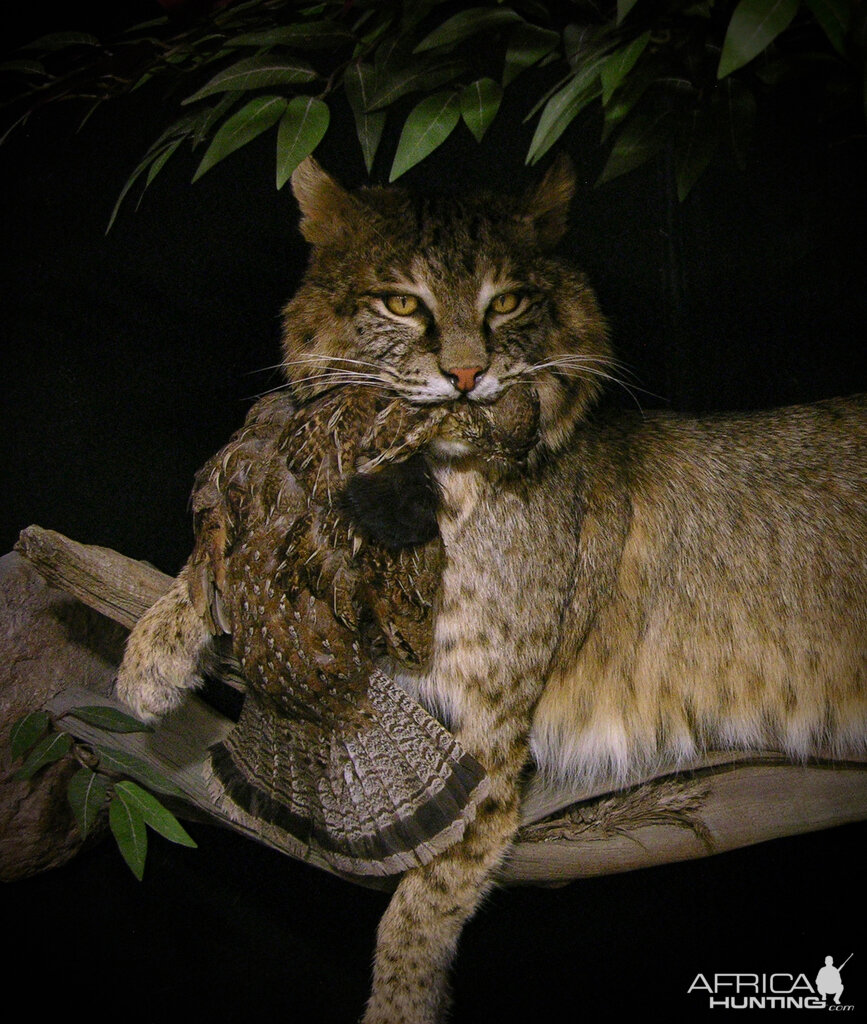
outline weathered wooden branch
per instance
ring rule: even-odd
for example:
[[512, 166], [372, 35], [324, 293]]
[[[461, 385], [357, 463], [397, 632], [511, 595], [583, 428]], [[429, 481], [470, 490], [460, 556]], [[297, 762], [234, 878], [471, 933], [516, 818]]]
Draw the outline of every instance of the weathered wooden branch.
[[[609, 873], [702, 856], [771, 839], [816, 830], [867, 818], [867, 763], [824, 761], [794, 766], [775, 753], [715, 752], [671, 774], [647, 779], [623, 792], [603, 783], [592, 790], [566, 787], [547, 788], [539, 777], [532, 777], [525, 792], [520, 838], [501, 874], [503, 882], [553, 884], [584, 876]], [[51, 531], [32, 526], [22, 533], [17, 549], [55, 587], [127, 628], [168, 588], [171, 579], [154, 568], [107, 549], [79, 544]], [[63, 727], [85, 742], [101, 743], [133, 753], [170, 778], [183, 794], [182, 813], [209, 819], [240, 832], [246, 831], [216, 810], [207, 793], [203, 773], [208, 746], [231, 730], [232, 722], [193, 695], [151, 733], [107, 734], [71, 716], [63, 719]], [[111, 695], [72, 678], [46, 701], [53, 714], [60, 715], [82, 703], [118, 704]], [[288, 854], [332, 870], [299, 844], [277, 847]], [[230, 666], [226, 681], [237, 686], [237, 672]], [[363, 884], [381, 885], [374, 880], [352, 879]]]
[[172, 578], [149, 564], [131, 559], [109, 548], [80, 544], [59, 533], [34, 526], [22, 530], [15, 549], [30, 561], [50, 584], [74, 596], [83, 603], [128, 628], [132, 627], [138, 619], [169, 587]]

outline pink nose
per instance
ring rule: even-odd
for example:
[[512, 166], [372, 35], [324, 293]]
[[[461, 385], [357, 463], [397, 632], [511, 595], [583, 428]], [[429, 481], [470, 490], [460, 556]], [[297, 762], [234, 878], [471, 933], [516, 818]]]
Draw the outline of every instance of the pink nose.
[[477, 379], [484, 371], [484, 367], [470, 367], [468, 368], [456, 368], [447, 370], [446, 375], [451, 378], [454, 384], [461, 392], [466, 393], [472, 391], [476, 385]]

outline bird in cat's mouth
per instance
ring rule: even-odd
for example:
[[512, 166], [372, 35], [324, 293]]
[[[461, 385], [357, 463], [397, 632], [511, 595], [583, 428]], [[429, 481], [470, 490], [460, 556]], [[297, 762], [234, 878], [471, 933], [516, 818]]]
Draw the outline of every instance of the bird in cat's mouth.
[[539, 420], [539, 400], [533, 388], [515, 387], [508, 390], [494, 403], [480, 403], [463, 397], [448, 404], [446, 414], [439, 424], [432, 447], [435, 454], [451, 459], [474, 455], [483, 455], [486, 459], [516, 463], [523, 460], [538, 440]]

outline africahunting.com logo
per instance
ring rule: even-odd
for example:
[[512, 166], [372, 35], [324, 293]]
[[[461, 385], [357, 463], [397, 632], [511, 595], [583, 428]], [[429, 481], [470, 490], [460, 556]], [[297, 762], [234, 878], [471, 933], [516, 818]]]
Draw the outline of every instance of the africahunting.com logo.
[[697, 974], [687, 991], [689, 995], [703, 998], [711, 1009], [826, 1009], [832, 1011], [852, 1011], [854, 1006], [841, 1000], [845, 988], [843, 970], [852, 958], [852, 953], [837, 967], [833, 957], [829, 955], [813, 980], [807, 973], [789, 973], [783, 972], [767, 974], [745, 973], [729, 973]]

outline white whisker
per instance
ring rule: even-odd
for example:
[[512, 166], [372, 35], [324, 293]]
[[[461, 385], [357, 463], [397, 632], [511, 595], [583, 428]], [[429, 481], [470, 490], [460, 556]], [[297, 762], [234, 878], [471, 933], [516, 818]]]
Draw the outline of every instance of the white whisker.
[[257, 400], [281, 391], [289, 390], [289, 384], [285, 382], [273, 388], [247, 396], [244, 400]]
[[312, 353], [305, 359], [292, 361], [288, 361], [283, 365], [303, 365], [313, 360], [317, 360], [323, 362], [346, 363], [373, 367], [377, 369], [388, 369], [383, 364], [365, 360], [356, 359], [345, 356], [333, 356], [321, 353]]
[[583, 367], [602, 366], [616, 371], [623, 377], [629, 377], [637, 384], [639, 377], [632, 367], [618, 360], [606, 357], [582, 357], [569, 356], [554, 360], [548, 365], [564, 367]]
[[413, 383], [394, 368], [380, 362], [356, 359], [344, 356], [332, 356], [315, 353], [304, 359], [288, 361], [281, 365], [287, 368], [294, 366], [309, 366], [312, 361], [317, 360], [323, 363], [332, 363], [336, 364], [334, 368], [327, 371], [329, 373], [341, 372], [341, 364], [350, 364], [354, 366], [369, 367], [376, 371], [372, 376], [398, 384], [406, 385]]
[[565, 354], [544, 362], [533, 364], [515, 374], [529, 379], [547, 370], [557, 370], [569, 376], [584, 378], [591, 376], [607, 381], [620, 387], [628, 394], [639, 410], [644, 412], [635, 392], [637, 391], [655, 398], [659, 396], [633, 383], [629, 383], [614, 373], [607, 373], [602, 367], [628, 373], [634, 377], [634, 372], [628, 367], [616, 360], [606, 356], [588, 356], [577, 354]]
[[356, 371], [350, 371], [332, 370], [332, 371], [308, 375], [259, 393], [252, 397], [259, 398], [292, 387], [309, 383], [326, 383], [337, 386], [353, 386], [370, 388], [392, 393], [398, 390], [394, 384], [374, 374], [363, 374]]
[[273, 365], [245, 371], [245, 375], [251, 375], [269, 372], [282, 369], [286, 364], [282, 362]]

